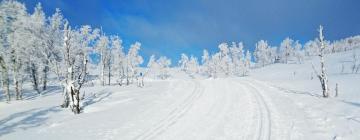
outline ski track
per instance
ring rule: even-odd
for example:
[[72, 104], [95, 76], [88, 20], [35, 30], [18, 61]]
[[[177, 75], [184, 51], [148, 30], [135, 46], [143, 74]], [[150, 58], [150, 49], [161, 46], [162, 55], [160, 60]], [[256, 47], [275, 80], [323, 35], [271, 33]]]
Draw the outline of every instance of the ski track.
[[[253, 139], [262, 140], [267, 140], [271, 139], [271, 134], [272, 124], [270, 108], [268, 104], [264, 98], [264, 91], [258, 89], [257, 83], [247, 80], [239, 82], [226, 80], [226, 84], [227, 88], [231, 88], [230, 84], [238, 86], [239, 90], [225, 90], [228, 92], [220, 93], [214, 93], [212, 96], [217, 99], [215, 101], [212, 105], [211, 103], [210, 109], [206, 114], [209, 116], [214, 116], [213, 120], [203, 120], [206, 122], [211, 122], [210, 126], [204, 128], [204, 132], [207, 132], [209, 134], [202, 134], [198, 136], [202, 139], [209, 139], [214, 138], [214, 135], [210, 133], [222, 124], [230, 125], [225, 118], [225, 117], [236, 110], [240, 110], [245, 108], [234, 108], [237, 107], [241, 107], [236, 103], [242, 100], [249, 102], [249, 100], [256, 102], [250, 105], [257, 107], [251, 107], [253, 112], [257, 112], [255, 117], [258, 119], [247, 120], [253, 123], [252, 124], [248, 122], [247, 123], [246, 131], [240, 132], [240, 130], [232, 132], [236, 134], [230, 134], [238, 137], [244, 138], [253, 137]], [[195, 85], [193, 90], [190, 95], [189, 95], [167, 115], [160, 121], [147, 130], [143, 132], [133, 139], [139, 140], [143, 140], [154, 139], [163, 133], [180, 120], [188, 112], [204, 93], [204, 87], [200, 85], [199, 81], [194, 81]], [[245, 94], [249, 95], [247, 99], [240, 99], [239, 95], [242, 90]], [[238, 120], [235, 118], [236, 122], [229, 122], [232, 123], [239, 123], [231, 125], [246, 124], [243, 120]], [[199, 125], [203, 125], [200, 121]], [[257, 127], [253, 127], [254, 124]], [[229, 137], [225, 135], [224, 137]]]
[[251, 94], [255, 100], [258, 107], [258, 122], [257, 127], [255, 131], [255, 139], [260, 140], [270, 140], [271, 138], [271, 115], [269, 107], [264, 99], [263, 94], [254, 84], [247, 80], [246, 82], [237, 82], [240, 84], [244, 87], [248, 94]]
[[[197, 136], [201, 139], [210, 139], [214, 138], [214, 134], [211, 133], [218, 127], [222, 126], [222, 129], [229, 129], [227, 128], [230, 124], [230, 127], [235, 127], [240, 124], [247, 125], [246, 129], [243, 131], [238, 130], [231, 133], [227, 132], [224, 137], [230, 137], [226, 135], [231, 135], [237, 138], [251, 138], [259, 140], [267, 140], [271, 139], [271, 134], [272, 124], [270, 108], [267, 103], [263, 96], [263, 90], [259, 90], [257, 85], [258, 84], [248, 80], [245, 82], [239, 82], [226, 80], [226, 84], [222, 85], [230, 89], [232, 87], [228, 84], [237, 86], [237, 90], [232, 89], [224, 91], [224, 93], [214, 93], [205, 96], [213, 96], [216, 100], [208, 107], [209, 109], [205, 116], [213, 116], [212, 120], [208, 120], [204, 118], [203, 122], [193, 122], [198, 124], [198, 126], [204, 126], [204, 124], [208, 124], [210, 126], [204, 127], [203, 131], [207, 134], [201, 134]], [[194, 81], [195, 85], [194, 89], [188, 97], [173, 109], [166, 117], [133, 139], [141, 140], [156, 139], [160, 135], [164, 133], [172, 126], [178, 122], [194, 105], [204, 93], [204, 87], [198, 81]], [[240, 101], [247, 102], [254, 101], [255, 104], [251, 104], [250, 103], [251, 112], [257, 112], [257, 113], [252, 120], [246, 120], [252, 123], [241, 121], [246, 121], [237, 119], [232, 116], [230, 118], [236, 121], [230, 122], [224, 118], [229, 116], [232, 112], [234, 114], [238, 113], [234, 110], [240, 110], [245, 108], [235, 108], [238, 107], [242, 107], [236, 102]], [[241, 99], [239, 96], [243, 90], [248, 95], [246, 99]], [[195, 117], [203, 117], [199, 115]], [[253, 127], [254, 124], [257, 127]], [[252, 106], [257, 106], [255, 107], [251, 107]]]
[[137, 140], [142, 140], [153, 139], [157, 136], [164, 132], [170, 127], [175, 124], [178, 120], [185, 115], [196, 101], [198, 99], [202, 96], [204, 90], [203, 88], [198, 81], [195, 81], [195, 87], [191, 94], [179, 105], [172, 110], [164, 119], [159, 122], [154, 126], [148, 130], [144, 132], [136, 137], [134, 138]]

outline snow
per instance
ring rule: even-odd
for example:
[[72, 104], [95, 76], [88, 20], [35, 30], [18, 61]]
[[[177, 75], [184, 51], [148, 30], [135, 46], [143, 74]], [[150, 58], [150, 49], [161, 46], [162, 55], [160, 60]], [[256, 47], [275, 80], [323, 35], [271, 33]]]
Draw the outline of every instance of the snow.
[[[301, 64], [276, 64], [252, 70], [249, 76], [208, 79], [198, 76], [194, 79], [178, 69], [170, 69], [170, 79], [164, 80], [157, 80], [145, 78], [145, 87], [139, 88], [135, 84], [128, 86], [105, 86], [83, 87], [81, 94], [86, 93], [82, 102], [83, 112], [75, 116], [69, 109], [63, 109], [59, 107], [62, 101], [61, 89], [55, 86], [49, 87], [49, 91], [40, 96], [30, 98], [30, 94], [25, 94], [26, 98], [22, 101], [13, 101], [9, 103], [0, 102], [0, 139], [10, 140], [15, 139], [34, 139], [38, 140], [59, 139], [85, 139], [89, 140], [96, 139], [136, 139], [140, 140], [157, 139], [173, 140], [194, 139], [198, 140], [219, 139], [231, 140], [248, 139], [353, 139], [360, 139], [360, 97], [359, 90], [360, 74], [351, 74], [350, 68], [352, 51], [332, 54], [325, 57], [329, 79], [330, 93], [330, 98], [322, 98], [320, 84], [311, 67], [311, 63], [318, 67], [319, 62], [317, 57], [306, 60]], [[335, 83], [339, 83], [339, 97], [334, 97]], [[341, 74], [341, 65], [345, 61], [345, 71]], [[310, 78], [313, 72], [313, 79]]]

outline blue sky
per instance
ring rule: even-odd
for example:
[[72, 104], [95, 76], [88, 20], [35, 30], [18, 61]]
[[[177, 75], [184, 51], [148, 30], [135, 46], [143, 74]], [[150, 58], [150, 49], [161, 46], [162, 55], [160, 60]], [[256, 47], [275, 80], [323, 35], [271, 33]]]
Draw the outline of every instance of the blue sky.
[[333, 40], [360, 34], [360, 0], [249, 0], [247, 1], [237, 0], [131, 0], [20, 0], [26, 4], [31, 13], [36, 3], [41, 2], [45, 12], [48, 16], [55, 12], [55, 8], [60, 8], [65, 17], [69, 20], [72, 26], [89, 25], [93, 27], [102, 27], [106, 34], [112, 34], [119, 35], [123, 40], [126, 47], [138, 40], [142, 43], [141, 54], [147, 59], [151, 54], [160, 55], [164, 55], [173, 59], [173, 63], [176, 63], [181, 53], [193, 54], [200, 57], [203, 49], [207, 49], [211, 52], [216, 51], [219, 43], [223, 42], [242, 41], [247, 49], [253, 50], [256, 42], [262, 39], [267, 40], [272, 45], [278, 45], [282, 40], [288, 36], [303, 43], [308, 40], [315, 38], [317, 34], [316, 30], [321, 23], [325, 29], [325, 38], [329, 40]]

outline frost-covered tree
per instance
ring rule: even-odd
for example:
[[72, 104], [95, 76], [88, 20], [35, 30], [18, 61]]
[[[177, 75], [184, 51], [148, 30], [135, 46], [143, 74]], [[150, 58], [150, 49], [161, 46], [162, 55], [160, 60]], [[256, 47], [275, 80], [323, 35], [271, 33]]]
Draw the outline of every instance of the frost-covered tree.
[[278, 51], [277, 53], [278, 49], [276, 46], [271, 46], [273, 47], [269, 47], [268, 50], [268, 57], [269, 59], [268, 64], [272, 64], [275, 63], [276, 59], [280, 56], [278, 56]]
[[269, 63], [270, 59], [269, 61], [269, 46], [267, 42], [268, 41], [261, 40], [260, 41], [256, 43], [256, 47], [254, 53], [255, 62], [259, 65], [263, 67], [264, 66]]
[[155, 55], [151, 55], [147, 64], [147, 70], [145, 74], [146, 75], [153, 75], [153, 78], [156, 78], [157, 74], [156, 74], [158, 71], [158, 64], [157, 66]]
[[157, 61], [157, 65], [159, 66], [159, 76], [161, 79], [165, 79], [169, 77], [169, 68], [171, 64], [171, 60], [164, 56], [160, 57]]
[[244, 69], [245, 66], [244, 59], [243, 43], [241, 41], [238, 45], [234, 42], [232, 42], [232, 46], [230, 48], [230, 53], [232, 61], [232, 66], [234, 67], [231, 67], [232, 71], [231, 73], [237, 75], [243, 75], [245, 74]]
[[193, 77], [197, 72], [198, 74], [199, 66], [198, 61], [196, 57], [192, 56], [191, 55], [189, 62], [187, 64], [187, 69], [188, 67], [187, 72], [188, 74]]
[[218, 46], [219, 50], [219, 56], [220, 58], [219, 65], [218, 65], [221, 70], [226, 74], [224, 75], [230, 75], [231, 73], [232, 62], [231, 57], [229, 52], [230, 52], [229, 48], [227, 43], [222, 43]]
[[292, 56], [293, 52], [294, 41], [288, 37], [282, 41], [280, 45], [280, 57], [282, 62], [284, 63], [288, 63], [290, 57]]
[[179, 59], [178, 65], [182, 71], [187, 72], [188, 70], [189, 57], [185, 54], [183, 52], [181, 55], [180, 61]]
[[21, 87], [23, 81], [25, 77], [25, 69], [24, 65], [25, 61], [24, 57], [29, 55], [26, 50], [29, 48], [29, 41], [32, 36], [31, 28], [28, 23], [29, 19], [26, 9], [24, 5], [18, 2], [14, 1], [3, 1], [0, 5], [0, 30], [1, 38], [0, 42], [1, 48], [0, 57], [2, 57], [2, 65], [1, 63], [2, 71], [2, 80], [4, 92], [7, 96], [8, 102], [10, 99], [9, 84], [10, 86], [10, 75], [12, 75], [13, 82], [16, 94], [16, 99], [22, 99]]
[[323, 28], [320, 24], [319, 31], [318, 29], [319, 32], [320, 50], [319, 54], [318, 54], [320, 58], [320, 66], [321, 70], [320, 73], [318, 72], [314, 66], [315, 65], [312, 65], [315, 72], [320, 81], [322, 90], [323, 92], [323, 98], [324, 96], [325, 98], [329, 96], [329, 94], [328, 79], [325, 66], [325, 60], [324, 58], [326, 46], [325, 45], [323, 33]]
[[131, 45], [127, 55], [126, 57], [127, 61], [126, 69], [127, 85], [129, 85], [131, 81], [132, 84], [132, 82], [134, 77], [138, 74], [139, 70], [139, 65], [143, 63], [143, 59], [142, 56], [139, 55], [139, 51], [142, 43], [136, 42], [135, 43]]
[[209, 67], [210, 63], [209, 65], [210, 57], [208, 51], [204, 49], [203, 52], [203, 54], [201, 58], [202, 58], [201, 61], [202, 64], [201, 69], [202, 73], [206, 75], [206, 76], [210, 76], [210, 65]]
[[62, 15], [59, 9], [56, 9], [56, 11], [52, 16], [48, 18], [49, 24], [46, 25], [45, 30], [45, 44], [42, 49], [43, 61], [43, 72], [42, 76], [43, 82], [43, 90], [47, 90], [47, 83], [49, 72], [50, 71], [52, 71], [58, 74], [58, 62], [61, 61], [61, 57], [60, 50], [62, 43], [62, 33], [61, 29], [64, 23], [64, 20]]
[[318, 39], [314, 39], [316, 40], [311, 40], [305, 43], [304, 47], [305, 55], [308, 56], [313, 56], [318, 54], [319, 52], [319, 47], [317, 41], [318, 43]]
[[294, 45], [294, 55], [296, 58], [299, 64], [300, 62], [300, 65], [303, 61], [304, 57], [304, 50], [302, 49], [302, 45], [298, 42], [300, 41], [296, 41]]
[[123, 79], [124, 81], [126, 74], [125, 76], [126, 60], [126, 56], [123, 50], [122, 41], [119, 36], [113, 36], [109, 39], [111, 39], [111, 43], [113, 48], [114, 58], [113, 62], [114, 64], [114, 68], [116, 72], [117, 78], [117, 83], [121, 86], [123, 83]]
[[30, 22], [28, 22], [28, 29], [31, 34], [29, 41], [30, 41], [29, 46], [26, 51], [32, 55], [27, 55], [27, 69], [29, 73], [31, 81], [32, 81], [33, 85], [33, 89], [39, 94], [41, 93], [39, 87], [40, 81], [40, 77], [39, 73], [44, 69], [44, 67], [43, 63], [45, 58], [42, 52], [38, 51], [46, 47], [46, 37], [44, 33], [46, 30], [45, 26], [46, 24], [46, 19], [45, 14], [42, 9], [40, 2], [34, 9], [34, 11], [32, 15], [30, 15]]
[[216, 53], [212, 55], [211, 58], [210, 62], [209, 63], [209, 72], [211, 77], [216, 78], [221, 71], [221, 67], [220, 62], [221, 64], [221, 58], [220, 53]]
[[100, 57], [100, 76], [100, 81], [102, 86], [106, 85], [105, 84], [105, 70], [107, 66], [107, 62], [109, 55], [109, 46], [110, 42], [108, 37], [107, 36], [103, 34], [104, 35], [101, 35], [97, 43], [96, 49], [97, 47], [97, 52], [99, 53]]
[[66, 108], [66, 107], [70, 106], [71, 110], [76, 114], [80, 113], [80, 90], [85, 82], [86, 78], [88, 74], [87, 67], [89, 59], [88, 51], [89, 52], [89, 44], [95, 40], [90, 39], [93, 34], [84, 34], [83, 31], [72, 30], [69, 26], [66, 20], [64, 27], [64, 43], [62, 53], [64, 56], [65, 73], [64, 80], [64, 100], [61, 106]]
[[245, 56], [245, 61], [244, 65], [245, 63], [244, 67], [245, 65], [244, 70], [244, 75], [247, 75], [249, 73], [251, 66], [251, 54], [249, 50], [247, 50]]
[[357, 73], [358, 72], [360, 68], [360, 64], [358, 64], [358, 55], [356, 54], [356, 50], [354, 50], [353, 53], [352, 57], [353, 61], [352, 63], [353, 63], [351, 67], [352, 73]]

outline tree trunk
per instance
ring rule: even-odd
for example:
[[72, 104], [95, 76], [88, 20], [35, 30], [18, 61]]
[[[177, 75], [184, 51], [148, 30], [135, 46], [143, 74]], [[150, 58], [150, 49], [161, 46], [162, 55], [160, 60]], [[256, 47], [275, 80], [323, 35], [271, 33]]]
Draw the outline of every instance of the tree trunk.
[[63, 108], [67, 108], [69, 105], [69, 97], [68, 92], [66, 88], [67, 87], [63, 87], [63, 102], [61, 106]]
[[19, 84], [20, 84], [19, 82], [18, 75], [18, 71], [15, 65], [17, 64], [14, 64], [13, 75], [13, 81], [15, 88], [16, 95], [14, 96], [16, 96], [16, 100], [20, 100], [21, 98], [21, 92]]
[[111, 81], [111, 67], [109, 63], [108, 65], [108, 85], [110, 85]]
[[31, 73], [31, 76], [33, 84], [33, 88], [36, 92], [37, 91], [38, 94], [40, 94], [40, 92], [38, 88], [38, 81], [37, 76], [36, 67], [34, 63], [32, 63], [31, 66], [31, 71], [30, 69]]
[[8, 74], [6, 69], [3, 69], [2, 74], [2, 81], [4, 94], [6, 95], [6, 101], [10, 101], [10, 96], [9, 81], [10, 81], [8, 77]]
[[80, 112], [80, 107], [79, 103], [80, 101], [79, 94], [79, 90], [77, 90], [72, 87], [70, 89], [71, 96], [72, 106], [71, 105], [72, 109], [71, 107], [72, 111], [76, 114], [79, 114]]
[[10, 97], [9, 82], [10, 81], [9, 78], [8, 70], [6, 66], [6, 64], [1, 56], [0, 57], [0, 63], [2, 78], [3, 89], [5, 96], [6, 94], [7, 100], [8, 101], [10, 101]]
[[46, 90], [47, 88], [47, 82], [49, 67], [48, 68], [47, 63], [45, 67], [44, 66], [43, 75], [43, 90]]
[[106, 63], [102, 62], [101, 71], [101, 85], [104, 86], [105, 84], [105, 64]]
[[335, 97], [339, 96], [338, 95], [338, 92], [339, 88], [338, 87], [338, 83], [336, 83], [335, 93]]

